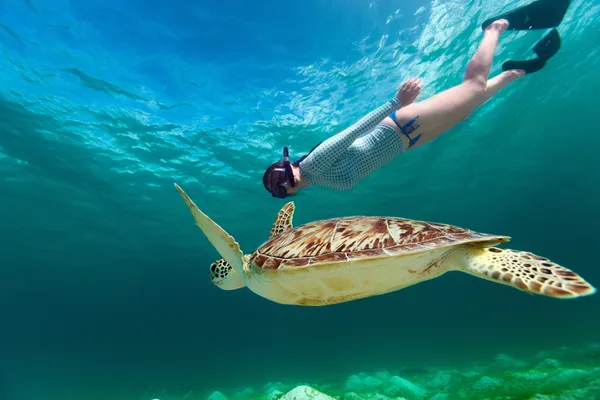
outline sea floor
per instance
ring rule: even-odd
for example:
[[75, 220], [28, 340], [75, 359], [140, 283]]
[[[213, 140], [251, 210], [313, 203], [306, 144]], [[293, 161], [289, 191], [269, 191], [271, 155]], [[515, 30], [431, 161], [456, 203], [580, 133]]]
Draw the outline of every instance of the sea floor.
[[454, 368], [433, 368], [394, 374], [384, 371], [364, 372], [349, 376], [344, 381], [335, 383], [299, 382], [292, 383], [272, 382], [252, 387], [218, 391], [202, 395], [191, 392], [183, 397], [153, 397], [162, 400], [329, 400], [333, 399], [346, 400], [439, 400], [466, 399], [491, 400], [600, 400], [600, 343], [584, 344], [577, 348], [567, 347], [541, 352], [528, 360], [518, 360], [504, 354], [499, 354], [488, 362]]

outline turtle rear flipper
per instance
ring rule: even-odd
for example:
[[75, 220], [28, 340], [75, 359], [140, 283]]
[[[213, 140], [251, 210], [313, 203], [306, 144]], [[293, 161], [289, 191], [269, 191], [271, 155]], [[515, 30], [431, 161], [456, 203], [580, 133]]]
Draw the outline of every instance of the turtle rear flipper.
[[456, 269], [480, 278], [507, 285], [529, 293], [564, 299], [580, 297], [594, 294], [597, 290], [576, 273], [549, 260], [530, 253], [494, 247], [484, 248], [478, 246], [468, 245], [454, 251], [452, 262]]

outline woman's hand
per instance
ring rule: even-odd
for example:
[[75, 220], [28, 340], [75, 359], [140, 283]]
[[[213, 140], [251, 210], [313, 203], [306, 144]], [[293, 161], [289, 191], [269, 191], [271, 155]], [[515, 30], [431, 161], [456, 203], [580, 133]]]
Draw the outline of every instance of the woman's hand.
[[402, 84], [398, 90], [396, 97], [400, 102], [403, 107], [413, 103], [420, 93], [423, 85], [422, 80], [418, 78], [411, 78], [402, 83]]

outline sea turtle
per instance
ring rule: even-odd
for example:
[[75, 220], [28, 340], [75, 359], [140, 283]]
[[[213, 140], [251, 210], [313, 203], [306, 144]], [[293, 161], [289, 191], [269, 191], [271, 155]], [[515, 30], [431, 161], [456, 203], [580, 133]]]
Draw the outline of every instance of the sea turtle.
[[322, 306], [346, 302], [392, 292], [440, 276], [449, 271], [461, 271], [480, 278], [507, 285], [526, 292], [558, 298], [574, 298], [593, 294], [597, 290], [577, 274], [542, 257], [526, 252], [494, 247], [511, 239], [507, 236], [484, 234], [452, 225], [390, 217], [356, 216], [322, 220], [292, 227], [294, 205], [290, 202], [281, 209], [271, 231], [271, 236], [251, 254], [244, 255], [235, 239], [199, 209], [182, 188], [175, 184], [190, 210], [198, 226], [223, 258], [211, 266], [212, 281], [223, 289], [229, 290], [247, 287], [253, 292], [275, 303], [308, 306]]

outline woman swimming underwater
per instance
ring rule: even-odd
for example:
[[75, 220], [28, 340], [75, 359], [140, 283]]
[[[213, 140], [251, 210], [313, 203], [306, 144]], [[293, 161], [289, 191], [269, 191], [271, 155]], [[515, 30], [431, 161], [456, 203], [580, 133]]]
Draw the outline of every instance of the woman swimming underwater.
[[[482, 25], [484, 35], [476, 52], [469, 62], [462, 83], [422, 101], [414, 102], [421, 89], [421, 81], [413, 78], [403, 83], [394, 98], [365, 116], [348, 128], [319, 144], [308, 154], [294, 162], [290, 162], [287, 146], [283, 152], [283, 159], [269, 166], [263, 176], [263, 186], [275, 197], [284, 198], [310, 186], [320, 186], [335, 190], [350, 190], [362, 179], [408, 150], [416, 148], [436, 138], [465, 119], [478, 107], [510, 83], [523, 76], [541, 70], [545, 64], [560, 48], [560, 37], [556, 28], [560, 23], [570, 4], [570, 0], [538, 0], [532, 3], [487, 20]], [[488, 78], [493, 57], [501, 34], [508, 30], [548, 29], [553, 28], [534, 48], [537, 58], [524, 61], [508, 61], [503, 64], [503, 72], [491, 79]]]

